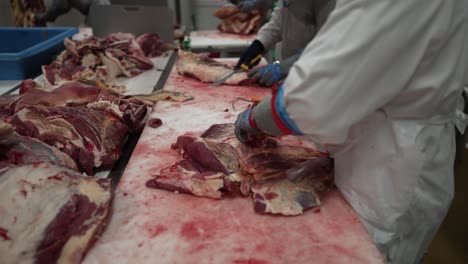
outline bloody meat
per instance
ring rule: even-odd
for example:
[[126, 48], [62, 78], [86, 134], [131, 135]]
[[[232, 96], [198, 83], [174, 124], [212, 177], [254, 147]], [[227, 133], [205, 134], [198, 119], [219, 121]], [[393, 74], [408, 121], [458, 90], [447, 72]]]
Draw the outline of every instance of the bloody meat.
[[109, 212], [111, 196], [109, 179], [99, 179], [91, 177], [84, 177], [78, 172], [55, 165], [43, 163], [17, 166], [6, 168], [0, 170], [0, 209], [2, 213], [0, 219], [0, 250], [3, 263], [80, 263], [86, 253], [103, 229]]
[[221, 124], [212, 126], [199, 137], [187, 136], [180, 136], [173, 146], [182, 156], [182, 160], [162, 170], [145, 184], [149, 187], [192, 194], [197, 196], [215, 198], [221, 198], [225, 195], [241, 194], [245, 196], [252, 196], [255, 212], [260, 213], [295, 215], [302, 214], [304, 211], [320, 204], [320, 199], [329, 191], [333, 184], [333, 160], [326, 155], [308, 147], [298, 146], [285, 140], [279, 140], [268, 137], [264, 138], [254, 146], [248, 146], [239, 142], [235, 136], [233, 124]]

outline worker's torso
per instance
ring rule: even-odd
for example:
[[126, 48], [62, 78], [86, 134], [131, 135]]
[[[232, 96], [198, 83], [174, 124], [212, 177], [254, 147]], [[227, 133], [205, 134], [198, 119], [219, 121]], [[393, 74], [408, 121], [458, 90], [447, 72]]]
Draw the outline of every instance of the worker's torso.
[[336, 1], [334, 0], [308, 1], [306, 0], [292, 0], [288, 1], [280, 1], [280, 5], [283, 7], [281, 11], [282, 23], [282, 58], [285, 59], [302, 51], [307, 44], [312, 40], [320, 28], [322, 27], [335, 5]]
[[391, 101], [353, 126], [349, 132], [348, 141], [343, 145], [336, 148], [331, 147], [335, 162], [336, 184], [360, 216], [381, 250], [386, 253], [392, 263], [412, 263], [417, 260], [407, 258], [408, 251], [412, 257], [416, 251], [419, 258], [432, 238], [423, 236], [435, 232], [452, 199], [453, 191], [453, 165], [455, 152], [454, 131], [455, 114], [468, 68], [467, 43], [466, 3], [461, 0], [452, 0], [445, 2], [440, 1], [439, 13], [432, 18], [438, 22], [431, 24], [430, 33], [418, 37], [431, 37], [428, 47], [421, 47], [421, 60], [402, 91]]

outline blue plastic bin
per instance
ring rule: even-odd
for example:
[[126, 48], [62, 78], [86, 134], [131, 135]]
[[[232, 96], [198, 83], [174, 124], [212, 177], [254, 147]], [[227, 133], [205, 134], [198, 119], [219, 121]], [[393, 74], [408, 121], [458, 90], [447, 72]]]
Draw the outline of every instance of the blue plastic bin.
[[40, 74], [42, 65], [49, 64], [58, 53], [64, 50], [63, 40], [67, 37], [71, 37], [78, 32], [78, 28], [65, 28], [61, 27], [49, 28], [24, 28], [0, 27], [0, 80], [20, 80], [33, 77]]

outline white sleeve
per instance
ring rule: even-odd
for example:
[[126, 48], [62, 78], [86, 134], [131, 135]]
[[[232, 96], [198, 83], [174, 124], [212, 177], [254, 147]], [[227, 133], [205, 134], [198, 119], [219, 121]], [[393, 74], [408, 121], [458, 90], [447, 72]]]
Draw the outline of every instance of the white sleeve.
[[273, 10], [272, 15], [270, 21], [261, 27], [257, 34], [257, 38], [264, 46], [266, 50], [273, 48], [273, 46], [281, 40], [282, 36], [282, 8], [279, 6]]
[[440, 15], [444, 0], [421, 0], [403, 1], [366, 0], [344, 1], [338, 1], [336, 8], [314, 40], [309, 43], [303, 52], [301, 57], [292, 67], [284, 84], [283, 108], [302, 133], [318, 143], [327, 144], [341, 144], [345, 142], [350, 128], [355, 124], [387, 103], [399, 94], [415, 74], [429, 46], [443, 33], [450, 18]]

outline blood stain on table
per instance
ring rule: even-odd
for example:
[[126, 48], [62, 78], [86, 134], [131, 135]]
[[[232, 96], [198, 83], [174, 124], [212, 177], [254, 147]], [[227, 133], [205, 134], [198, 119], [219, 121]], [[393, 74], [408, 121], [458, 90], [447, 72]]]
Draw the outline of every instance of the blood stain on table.
[[146, 226], [146, 228], [150, 237], [150, 238], [154, 238], [167, 231], [168, 229], [168, 228], [164, 226], [159, 224], [155, 226], [151, 226], [151, 225], [147, 223]]
[[236, 264], [268, 264], [268, 262], [264, 260], [254, 259], [255, 258], [251, 258], [247, 259], [241, 259], [235, 260], [231, 263]]
[[149, 145], [151, 144], [137, 144], [137, 145], [134, 150], [132, 156], [137, 157], [146, 156], [144, 155], [153, 154], [151, 153], [155, 150]]
[[181, 229], [180, 233], [182, 237], [188, 240], [203, 239], [208, 239], [213, 236], [216, 232], [217, 224], [214, 222], [210, 222], [203, 220], [196, 220], [184, 223]]
[[234, 248], [235, 253], [236, 252], [240, 252], [239, 253], [245, 252], [245, 249], [241, 247], [237, 247], [239, 248]]

